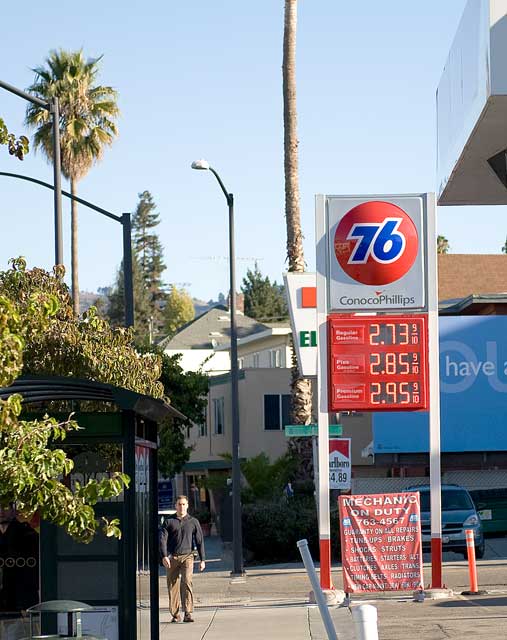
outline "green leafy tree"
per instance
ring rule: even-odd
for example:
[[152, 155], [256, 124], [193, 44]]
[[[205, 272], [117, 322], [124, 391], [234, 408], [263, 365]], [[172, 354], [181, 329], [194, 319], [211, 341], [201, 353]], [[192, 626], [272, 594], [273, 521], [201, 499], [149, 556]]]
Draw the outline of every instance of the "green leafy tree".
[[29, 152], [29, 141], [27, 137], [21, 136], [18, 138], [13, 134], [9, 132], [2, 118], [0, 118], [0, 145], [7, 145], [9, 154], [14, 156], [23, 161], [25, 155]]
[[195, 315], [194, 305], [191, 296], [185, 290], [172, 286], [170, 291], [167, 296], [163, 313], [164, 323], [164, 333], [171, 336], [175, 334], [177, 330], [185, 324], [193, 319]]
[[244, 311], [247, 316], [254, 318], [260, 321], [273, 321], [287, 318], [288, 312], [286, 299], [283, 285], [279, 285], [275, 282], [271, 283], [268, 276], [263, 277], [259, 269], [257, 263], [253, 271], [248, 269], [241, 288], [244, 295]]
[[143, 350], [161, 358], [161, 370], [160, 381], [163, 385], [165, 396], [170, 398], [172, 403], [187, 418], [183, 420], [163, 421], [159, 428], [159, 447], [158, 451], [159, 469], [163, 477], [170, 478], [180, 472], [190, 456], [191, 447], [185, 445], [185, 432], [195, 424], [200, 424], [206, 417], [208, 386], [208, 376], [201, 371], [184, 371], [180, 364], [181, 354], [170, 356], [154, 346]]
[[502, 253], [507, 254], [507, 237], [506, 240], [504, 244], [501, 249]]
[[446, 254], [448, 253], [450, 249], [449, 242], [443, 235], [438, 235], [437, 240], [437, 254]]
[[[56, 267], [52, 275], [41, 269], [26, 270], [25, 260], [20, 258], [13, 261], [13, 268], [0, 274], [0, 386], [7, 386], [22, 373], [75, 376], [110, 383], [160, 398], [164, 396], [164, 386], [158, 381], [162, 364], [156, 353], [140, 355], [133, 347], [131, 330], [112, 329], [90, 309], [81, 320], [74, 315], [68, 290], [63, 282], [64, 268]], [[73, 420], [61, 422], [49, 417], [27, 421], [21, 419], [21, 396], [14, 395], [0, 402], [0, 505], [16, 502], [19, 511], [29, 518], [37, 509], [43, 518], [62, 527], [75, 538], [82, 541], [90, 541], [98, 527], [93, 507], [97, 502], [118, 495], [130, 481], [124, 474], [116, 473], [110, 478], [79, 485], [72, 492], [60, 479], [71, 472], [73, 463], [58, 445], [70, 430], [79, 428]], [[118, 520], [102, 520], [106, 535], [121, 536]]]
[[[85, 59], [82, 51], [66, 51], [61, 49], [51, 51], [44, 65], [33, 69], [36, 75], [33, 84], [26, 90], [47, 102], [55, 96], [59, 98], [60, 116], [61, 164], [63, 175], [70, 180], [71, 194], [77, 195], [77, 182], [86, 175], [94, 164], [101, 159], [105, 147], [111, 145], [117, 135], [116, 119], [120, 113], [116, 102], [117, 92], [111, 87], [97, 84], [97, 79], [101, 57]], [[31, 103], [27, 108], [25, 121], [27, 125], [35, 129], [33, 141], [36, 149], [40, 148], [48, 159], [52, 160], [53, 149], [52, 142], [52, 116], [47, 110]], [[79, 315], [78, 250], [78, 224], [77, 201], [71, 200], [71, 251], [72, 291], [74, 314]]]
[[[161, 361], [155, 354], [148, 354], [141, 358], [134, 347], [132, 331], [122, 327], [113, 329], [106, 320], [99, 318], [93, 306], [79, 319], [74, 315], [68, 289], [62, 280], [63, 268], [52, 275], [42, 269], [35, 268], [27, 271], [22, 261], [17, 268], [0, 273], [0, 294], [10, 299], [24, 319], [24, 331], [23, 372], [29, 374], [70, 376], [109, 383], [158, 398], [163, 398], [163, 385], [158, 381], [161, 371]], [[43, 305], [49, 301], [57, 307], [42, 331], [37, 323], [33, 324], [31, 307], [38, 302]]]

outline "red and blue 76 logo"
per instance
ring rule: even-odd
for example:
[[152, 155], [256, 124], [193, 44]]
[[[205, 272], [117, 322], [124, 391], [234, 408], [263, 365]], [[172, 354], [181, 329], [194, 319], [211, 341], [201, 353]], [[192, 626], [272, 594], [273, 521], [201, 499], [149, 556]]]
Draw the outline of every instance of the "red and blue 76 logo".
[[409, 215], [399, 207], [391, 203], [376, 201], [370, 201], [358, 205], [345, 214], [338, 225], [334, 241], [335, 255], [342, 269], [353, 279], [364, 284], [373, 285], [382, 285], [391, 283], [403, 277], [411, 268], [417, 256], [419, 246], [417, 229]]

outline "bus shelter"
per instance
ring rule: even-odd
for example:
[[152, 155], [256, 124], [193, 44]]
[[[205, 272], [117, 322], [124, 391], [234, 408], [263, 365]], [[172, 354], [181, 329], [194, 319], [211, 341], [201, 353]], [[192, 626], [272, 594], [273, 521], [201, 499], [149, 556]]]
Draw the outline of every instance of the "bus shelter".
[[[8, 631], [9, 626], [5, 620], [21, 624], [21, 611], [39, 602], [58, 600], [81, 601], [93, 606], [93, 610], [83, 614], [83, 631], [110, 640], [159, 640], [159, 623], [157, 487], [157, 424], [167, 418], [185, 418], [182, 414], [164, 401], [111, 385], [67, 377], [20, 377], [9, 387], [0, 389], [0, 398], [5, 399], [16, 392], [23, 396], [23, 417], [33, 419], [41, 412], [66, 419], [70, 410], [82, 429], [70, 432], [62, 447], [74, 462], [74, 469], [65, 482], [85, 484], [90, 479], [101, 479], [116, 471], [123, 471], [132, 479], [129, 488], [116, 498], [95, 505], [96, 518], [120, 518], [122, 535], [120, 540], [98, 532], [90, 544], [77, 543], [61, 528], [44, 521], [21, 522], [14, 515], [11, 525], [24, 532], [27, 543], [0, 561], [5, 573], [10, 568], [10, 594], [17, 590], [21, 594], [19, 603], [9, 603], [15, 611], [2, 611], [0, 594], [0, 621]], [[66, 617], [54, 614], [43, 626], [41, 633], [56, 633], [67, 624]], [[10, 553], [0, 543], [0, 554]], [[13, 538], [19, 541], [24, 537], [17, 533]]]

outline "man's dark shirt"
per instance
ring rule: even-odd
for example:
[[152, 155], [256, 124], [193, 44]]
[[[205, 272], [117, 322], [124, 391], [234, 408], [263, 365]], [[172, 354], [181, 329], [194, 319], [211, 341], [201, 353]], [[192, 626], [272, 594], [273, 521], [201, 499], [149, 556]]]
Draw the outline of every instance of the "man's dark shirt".
[[160, 553], [162, 558], [172, 555], [183, 555], [191, 553], [193, 549], [193, 541], [195, 541], [201, 562], [205, 560], [205, 554], [202, 530], [199, 521], [195, 518], [187, 514], [182, 520], [175, 514], [166, 519], [160, 530]]

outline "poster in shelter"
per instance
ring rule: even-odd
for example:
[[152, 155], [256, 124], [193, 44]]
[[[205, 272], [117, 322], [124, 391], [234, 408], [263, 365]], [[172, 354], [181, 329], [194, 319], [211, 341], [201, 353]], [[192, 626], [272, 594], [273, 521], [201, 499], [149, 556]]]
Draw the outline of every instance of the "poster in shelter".
[[344, 589], [347, 593], [362, 592], [416, 590], [423, 588], [420, 510], [419, 492], [403, 492], [403, 493], [339, 496], [339, 509]]

